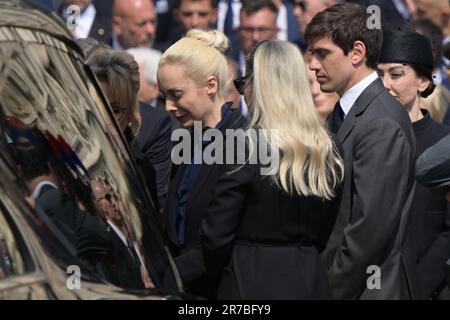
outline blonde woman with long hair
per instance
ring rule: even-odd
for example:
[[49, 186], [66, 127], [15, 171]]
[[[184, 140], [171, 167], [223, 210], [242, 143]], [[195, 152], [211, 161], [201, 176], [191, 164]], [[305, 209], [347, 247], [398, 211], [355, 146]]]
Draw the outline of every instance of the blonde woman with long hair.
[[227, 172], [217, 181], [213, 199], [208, 208], [200, 232], [205, 263], [208, 272], [221, 274], [217, 297], [221, 299], [326, 299], [331, 297], [328, 281], [319, 254], [325, 247], [335, 222], [340, 196], [340, 185], [343, 178], [343, 164], [337, 146], [329, 135], [314, 106], [302, 56], [295, 46], [286, 42], [272, 40], [262, 42], [255, 47], [248, 58], [245, 76], [235, 80], [236, 88], [243, 94], [252, 115], [251, 127], [257, 130], [265, 129], [269, 132], [277, 131], [277, 139], [272, 139], [268, 133], [268, 142], [273, 150], [279, 150], [279, 167], [272, 176], [262, 176], [259, 164], [230, 165]]

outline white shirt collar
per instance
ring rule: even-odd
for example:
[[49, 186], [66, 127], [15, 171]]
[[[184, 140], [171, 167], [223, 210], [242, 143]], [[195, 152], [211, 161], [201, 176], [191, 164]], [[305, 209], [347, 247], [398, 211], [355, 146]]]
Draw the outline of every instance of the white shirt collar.
[[365, 89], [373, 82], [378, 78], [378, 74], [374, 70], [370, 75], [366, 77], [351, 88], [344, 93], [340, 100], [340, 104], [345, 114], [346, 117], [348, 113], [349, 113], [352, 107], [358, 98]]
[[107, 220], [108, 225], [110, 226], [124, 244], [129, 250], [135, 250], [136, 254], [139, 259], [142, 266], [145, 266], [139, 249], [136, 242], [133, 243], [133, 248], [129, 247], [128, 242], [125, 235], [124, 234], [114, 223], [109, 220]]
[[49, 181], [43, 181], [39, 183], [38, 184], [33, 191], [31, 195], [31, 196], [33, 199], [37, 199], [39, 197], [43, 187], [47, 185], [52, 187], [56, 189], [58, 189], [58, 187], [53, 183]]
[[246, 68], [246, 56], [242, 50], [240, 50], [239, 53], [239, 68], [242, 76], [246, 75], [245, 74]]
[[127, 248], [128, 246], [128, 242], [125, 235], [124, 234], [114, 223], [109, 220], [107, 220], [108, 225], [109, 225], [121, 240], [125, 245]]
[[[95, 6], [91, 3], [80, 15], [80, 16], [75, 19], [76, 26], [74, 31], [75, 37], [79, 39], [82, 38], [87, 38], [94, 22], [96, 15], [96, 11]], [[66, 20], [68, 18], [67, 13], [64, 8], [63, 11], [64, 9], [63, 15]]]
[[288, 41], [288, 30], [287, 15], [287, 11], [286, 7], [282, 2], [281, 4], [278, 11], [277, 22], [277, 26], [279, 30], [277, 36], [278, 40]]

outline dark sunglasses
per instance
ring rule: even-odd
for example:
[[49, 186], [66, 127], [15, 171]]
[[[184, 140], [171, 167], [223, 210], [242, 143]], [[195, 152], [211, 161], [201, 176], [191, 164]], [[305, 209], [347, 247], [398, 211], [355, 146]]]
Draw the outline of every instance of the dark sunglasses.
[[250, 75], [245, 75], [247, 76], [240, 77], [233, 80], [234, 85], [236, 89], [240, 95], [244, 95], [244, 90], [247, 84], [248, 80], [250, 77]]

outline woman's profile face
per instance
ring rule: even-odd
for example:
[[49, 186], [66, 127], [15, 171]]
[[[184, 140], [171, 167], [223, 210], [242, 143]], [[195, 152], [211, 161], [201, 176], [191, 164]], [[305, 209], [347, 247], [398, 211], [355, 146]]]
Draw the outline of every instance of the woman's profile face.
[[174, 115], [182, 128], [189, 128], [193, 126], [194, 121], [202, 121], [202, 126], [207, 125], [207, 119], [213, 111], [214, 104], [212, 102], [211, 98], [208, 94], [207, 86], [200, 86], [185, 75], [185, 67], [179, 64], [166, 64], [158, 69], [157, 75], [159, 90], [166, 102], [166, 110]]
[[380, 63], [378, 66], [378, 73], [385, 87], [393, 97], [399, 101], [404, 106], [410, 109], [419, 98], [419, 91], [423, 91], [429, 86], [429, 80], [418, 76], [415, 71], [410, 65], [401, 63]]
[[330, 93], [326, 93], [321, 91], [319, 82], [317, 80], [314, 71], [310, 70], [307, 65], [306, 70], [308, 75], [311, 93], [312, 94], [313, 102], [316, 108], [322, 119], [326, 119], [329, 115], [329, 114], [333, 112], [335, 105], [339, 99], [338, 94], [334, 92]]
[[126, 128], [130, 122], [132, 117], [132, 107], [130, 106], [124, 106], [120, 105], [117, 101], [116, 102], [109, 86], [106, 82], [102, 81], [100, 81], [101, 86], [103, 90], [106, 94], [110, 105], [113, 111], [115, 117], [118, 122], [120, 127], [123, 132]]

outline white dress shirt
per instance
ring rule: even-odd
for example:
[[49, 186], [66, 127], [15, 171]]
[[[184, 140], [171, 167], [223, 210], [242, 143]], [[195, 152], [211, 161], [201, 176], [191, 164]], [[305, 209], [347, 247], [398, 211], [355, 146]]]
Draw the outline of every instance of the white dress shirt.
[[277, 26], [279, 30], [277, 36], [278, 40], [287, 41], [288, 39], [288, 31], [287, 14], [287, 10], [286, 6], [282, 3], [281, 4], [278, 11], [277, 22]]
[[345, 118], [358, 98], [367, 87], [379, 77], [375, 71], [366, 77], [351, 88], [344, 93], [340, 100], [340, 104], [345, 114], [344, 118]]
[[[74, 33], [77, 39], [86, 38], [88, 37], [96, 16], [96, 10], [94, 5], [90, 4], [83, 12], [81, 12], [80, 16], [75, 18], [74, 23], [75, 21], [75, 28]], [[63, 13], [64, 18], [67, 20], [68, 16], [66, 9]]]
[[31, 196], [33, 199], [37, 199], [39, 197], [43, 187], [47, 185], [48, 185], [54, 188], [54, 189], [58, 189], [58, 187], [53, 183], [49, 181], [43, 181], [39, 183], [38, 184], [33, 191], [31, 195]]

